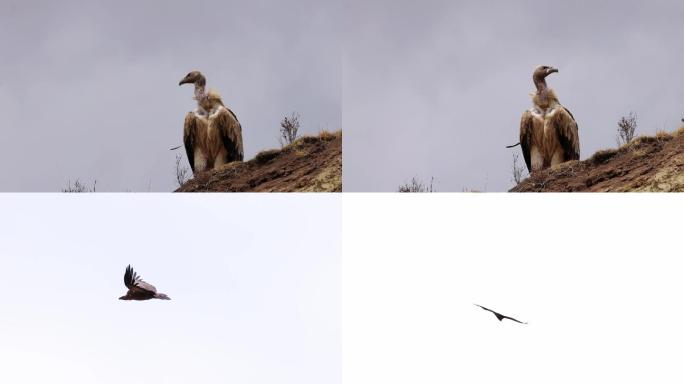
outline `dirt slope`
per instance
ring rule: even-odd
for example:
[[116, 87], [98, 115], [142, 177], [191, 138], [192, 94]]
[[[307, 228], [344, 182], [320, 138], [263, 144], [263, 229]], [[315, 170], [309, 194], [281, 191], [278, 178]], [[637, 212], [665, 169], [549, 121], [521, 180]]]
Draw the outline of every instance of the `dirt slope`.
[[175, 192], [342, 192], [342, 133], [339, 131], [334, 133], [323, 132], [318, 136], [308, 136], [300, 138], [292, 144], [282, 149], [267, 150], [256, 155], [254, 159], [244, 162], [237, 162], [225, 165], [223, 168], [197, 175], [182, 186]]
[[684, 192], [684, 126], [673, 134], [662, 132], [653, 137], [640, 137], [618, 149], [603, 150], [597, 152], [588, 160], [567, 162], [557, 167], [538, 172], [509, 191], [514, 192], [625, 192], [634, 191], [657, 192]]

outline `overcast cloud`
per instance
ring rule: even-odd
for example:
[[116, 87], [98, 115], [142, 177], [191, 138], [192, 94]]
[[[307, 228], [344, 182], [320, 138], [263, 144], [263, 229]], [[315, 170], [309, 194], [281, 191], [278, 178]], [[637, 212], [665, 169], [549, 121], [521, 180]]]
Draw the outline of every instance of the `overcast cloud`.
[[245, 157], [249, 159], [261, 150], [278, 146], [279, 121], [294, 110], [300, 113], [303, 133], [316, 133], [322, 129], [341, 129], [340, 5], [334, 1], [299, 0], [287, 3], [273, 0], [241, 1], [59, 1], [0, 1], [0, 107], [2, 112], [0, 161], [5, 169], [0, 191], [57, 191], [76, 178], [90, 183], [97, 179], [98, 191], [169, 191], [175, 188], [174, 167], [176, 153], [168, 149], [181, 144], [184, 115], [195, 107], [191, 86], [179, 87], [178, 82], [189, 70], [198, 69], [207, 75], [208, 87], [218, 89], [226, 103], [237, 115], [243, 127]]
[[653, 134], [657, 130], [674, 130], [684, 115], [684, 85], [682, 72], [684, 31], [684, 3], [677, 1], [424, 1], [419, 2], [381, 0], [370, 2], [351, 0], [346, 11], [343, 89], [344, 147], [344, 188], [348, 191], [392, 191], [415, 175], [427, 182], [433, 176], [437, 191], [460, 191], [464, 189], [503, 191], [512, 186], [512, 155], [521, 149], [508, 150], [505, 146], [517, 142], [520, 116], [531, 104], [529, 93], [534, 89], [530, 76], [535, 66], [543, 64], [559, 67], [560, 72], [549, 77], [548, 84], [556, 90], [561, 102], [573, 112], [579, 124], [582, 160], [599, 149], [616, 146], [615, 138], [618, 119], [633, 110], [639, 116], [638, 134]]

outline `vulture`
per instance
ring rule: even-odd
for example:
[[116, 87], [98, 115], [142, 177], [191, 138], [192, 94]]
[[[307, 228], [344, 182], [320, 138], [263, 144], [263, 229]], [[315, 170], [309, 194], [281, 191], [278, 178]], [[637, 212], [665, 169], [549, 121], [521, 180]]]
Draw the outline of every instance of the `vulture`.
[[120, 297], [119, 300], [147, 300], [155, 298], [165, 300], [171, 300], [166, 294], [161, 293], [157, 293], [156, 288], [152, 285], [143, 281], [141, 277], [134, 271], [130, 265], [128, 265], [125, 272], [124, 279], [125, 286], [128, 288], [126, 295]]
[[578, 160], [580, 155], [578, 125], [570, 111], [560, 104], [554, 91], [546, 86], [546, 77], [552, 73], [557, 73], [558, 69], [547, 66], [538, 66], [533, 73], [533, 81], [536, 87], [536, 92], [532, 93], [533, 106], [522, 114], [520, 129], [520, 143], [527, 168], [530, 173], [571, 160]]
[[522, 322], [514, 318], [500, 314], [492, 310], [485, 307], [481, 306], [477, 304], [473, 304], [487, 311], [491, 312], [496, 316], [499, 321], [501, 321], [504, 319], [508, 319], [517, 322], [521, 324], [527, 324], [526, 322]]
[[221, 97], [216, 91], [212, 90], [205, 92], [206, 79], [200, 71], [194, 71], [189, 73], [179, 82], [179, 86], [185, 84], [194, 84], [194, 98], [197, 102], [197, 107], [194, 111], [188, 112], [185, 118], [183, 139], [188, 160], [193, 173], [197, 173], [218, 168], [222, 165], [230, 162], [243, 160], [243, 151], [242, 130], [235, 114], [223, 104]]

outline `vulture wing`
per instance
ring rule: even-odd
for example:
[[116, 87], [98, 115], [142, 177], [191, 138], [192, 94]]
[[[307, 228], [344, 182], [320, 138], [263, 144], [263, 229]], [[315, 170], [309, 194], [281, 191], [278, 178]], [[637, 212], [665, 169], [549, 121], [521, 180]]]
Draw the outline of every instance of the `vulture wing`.
[[485, 310], [496, 314], [496, 312], [492, 310], [477, 304], [473, 304]]
[[132, 268], [129, 264], [124, 275], [124, 282], [126, 286], [129, 290], [134, 292], [149, 293], [156, 294], [156, 288], [150, 284], [146, 283]]
[[559, 106], [560, 110], [555, 114], [550, 122], [557, 133], [560, 144], [563, 149], [565, 161], [574, 160], [579, 160], [580, 154], [578, 129], [578, 125], [570, 111], [563, 106]]
[[225, 106], [221, 106], [214, 118], [214, 125], [218, 130], [222, 142], [228, 153], [228, 162], [237, 161], [242, 161], [244, 156], [242, 134], [241, 126], [233, 112]]
[[522, 322], [514, 318], [507, 316], [503, 315], [504, 320], [505, 319], [508, 319], [519, 323], [522, 324], [527, 324], [526, 322]]
[[198, 131], [205, 123], [193, 112], [189, 112], [186, 116], [184, 123], [184, 133], [183, 138], [186, 151], [187, 158], [193, 173], [195, 172], [194, 165], [194, 150], [199, 138]]
[[528, 171], [528, 172], [532, 172], [531, 155], [530, 153], [532, 144], [534, 127], [533, 120], [534, 118], [531, 112], [528, 110], [523, 113], [521, 120], [520, 129], [520, 143], [524, 158]]

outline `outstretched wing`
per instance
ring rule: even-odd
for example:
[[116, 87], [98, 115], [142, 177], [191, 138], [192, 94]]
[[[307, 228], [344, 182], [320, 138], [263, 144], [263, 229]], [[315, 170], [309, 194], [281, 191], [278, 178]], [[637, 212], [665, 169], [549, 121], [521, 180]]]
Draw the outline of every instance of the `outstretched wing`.
[[487, 311], [491, 312], [495, 314], [497, 314], [496, 312], [492, 310], [477, 304], [473, 304]]
[[221, 106], [213, 118], [213, 122], [219, 133], [223, 145], [226, 149], [228, 153], [228, 161], [243, 161], [244, 154], [243, 151], [243, 143], [241, 126], [233, 112], [225, 106]]
[[519, 323], [522, 324], [527, 324], [526, 322], [522, 322], [514, 318], [507, 316], [503, 315], [504, 320], [505, 319], [508, 319]]
[[195, 172], [194, 165], [194, 153], [195, 147], [198, 142], [198, 131], [205, 123], [193, 112], [189, 112], [186, 116], [184, 123], [184, 130], [183, 139], [187, 157], [192, 171]]
[[151, 294], [156, 294], [156, 288], [150, 284], [143, 281], [141, 277], [134, 271], [130, 265], [128, 265], [125, 272], [124, 278], [124, 282], [126, 286], [130, 291]]
[[523, 114], [521, 119], [520, 128], [520, 143], [524, 158], [528, 171], [528, 173], [532, 171], [531, 159], [531, 155], [530, 153], [532, 145], [534, 126], [533, 120], [534, 120], [533, 114], [527, 109]]
[[558, 139], [563, 150], [565, 161], [572, 160], [579, 160], [580, 154], [578, 128], [577, 122], [575, 120], [573, 115], [564, 106], [559, 106], [560, 110], [551, 118], [550, 122], [552, 126], [557, 133]]

